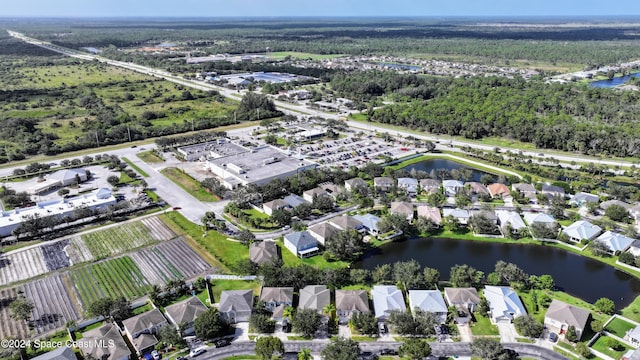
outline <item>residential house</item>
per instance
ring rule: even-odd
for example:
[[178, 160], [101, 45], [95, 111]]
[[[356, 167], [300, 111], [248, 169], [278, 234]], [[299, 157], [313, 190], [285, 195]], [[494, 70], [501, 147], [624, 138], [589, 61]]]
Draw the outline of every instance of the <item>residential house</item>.
[[330, 290], [324, 285], [309, 285], [299, 290], [299, 300], [298, 309], [312, 309], [317, 311], [318, 313], [323, 314], [325, 307], [330, 304]]
[[512, 230], [517, 231], [526, 228], [526, 225], [522, 219], [519, 213], [514, 211], [498, 210], [494, 213], [496, 213], [500, 227], [504, 230], [508, 226], [510, 226]]
[[456, 323], [463, 324], [470, 322], [472, 313], [474, 312], [480, 302], [480, 298], [476, 289], [471, 287], [467, 288], [456, 288], [446, 287], [444, 290], [444, 296], [446, 301], [450, 306], [454, 306], [457, 310]]
[[530, 226], [534, 224], [535, 223], [543, 223], [547, 225], [548, 226], [552, 226], [556, 224], [556, 220], [550, 215], [545, 213], [533, 212], [524, 212], [524, 218], [526, 223]]
[[430, 194], [440, 192], [441, 184], [439, 181], [432, 179], [421, 179], [419, 182], [420, 187], [422, 191], [427, 193]]
[[376, 236], [379, 234], [378, 224], [381, 220], [380, 218], [374, 215], [370, 214], [363, 215], [357, 215], [353, 216], [354, 219], [362, 223], [363, 228], [371, 235]]
[[602, 232], [602, 229], [598, 226], [591, 223], [585, 220], [579, 220], [570, 225], [562, 230], [563, 233], [568, 236], [570, 240], [575, 242], [579, 242], [583, 240], [592, 240]]
[[490, 317], [493, 323], [506, 322], [511, 322], [515, 317], [527, 314], [525, 309], [519, 297], [515, 291], [506, 286], [492, 286], [486, 285], [484, 291], [484, 297], [488, 300], [490, 311]]
[[84, 342], [80, 348], [85, 357], [91, 356], [96, 359], [107, 360], [129, 360], [132, 354], [124, 339], [118, 326], [112, 323], [105, 323], [104, 325], [82, 333], [82, 339], [77, 340]]
[[410, 223], [413, 219], [414, 215], [414, 208], [412, 203], [410, 202], [391, 202], [390, 207], [390, 213], [392, 214], [396, 214], [404, 216]]
[[193, 296], [188, 299], [166, 307], [165, 309], [165, 313], [169, 321], [170, 321], [175, 325], [178, 330], [184, 324], [183, 330], [184, 335], [194, 335], [194, 330], [193, 325], [196, 318], [209, 309], [207, 308], [197, 296]]
[[640, 240], [635, 240], [631, 245], [628, 250], [629, 253], [636, 257], [640, 256]]
[[141, 354], [153, 348], [159, 342], [155, 335], [158, 334], [160, 328], [168, 324], [167, 320], [164, 316], [161, 311], [156, 308], [125, 320], [123, 322], [124, 329], [126, 334], [137, 353], [137, 354]]
[[640, 203], [638, 203], [629, 209], [629, 212], [632, 218], [635, 220], [636, 226], [640, 226]]
[[498, 183], [495, 183], [488, 185], [487, 188], [491, 196], [495, 198], [503, 198], [509, 196], [510, 196], [511, 193], [509, 189], [505, 184]]
[[618, 233], [610, 231], [606, 231], [606, 232], [597, 237], [596, 240], [604, 244], [608, 249], [609, 253], [614, 254], [618, 252], [623, 252], [627, 250], [631, 246], [634, 241], [634, 239], [628, 237]]
[[342, 187], [338, 185], [331, 183], [322, 183], [324, 184], [320, 184], [320, 188], [326, 191], [329, 196], [335, 200], [338, 196], [339, 194], [344, 193], [345, 189]]
[[588, 323], [591, 314], [588, 310], [554, 299], [547, 310], [544, 320], [544, 325], [551, 331], [561, 334], [565, 334], [569, 326], [574, 326], [579, 341]]
[[303, 199], [308, 202], [312, 203], [314, 198], [319, 197], [325, 196], [330, 197], [329, 193], [325, 190], [321, 188], [317, 187], [312, 189], [304, 191], [303, 194]]
[[417, 193], [418, 189], [418, 180], [414, 178], [411, 178], [405, 177], [403, 178], [399, 178], [397, 179], [398, 183], [398, 188], [402, 189], [410, 196], [415, 197]]
[[469, 220], [471, 216], [468, 210], [456, 208], [457, 209], [447, 208], [443, 208], [442, 211], [443, 211], [443, 215], [444, 217], [451, 216], [456, 219], [457, 219], [459, 223], [463, 225], [467, 225]]
[[344, 186], [347, 191], [353, 191], [357, 188], [360, 187], [367, 188], [368, 186], [366, 182], [363, 179], [359, 178], [353, 178], [351, 179], [345, 180], [345, 184]]
[[541, 189], [541, 193], [545, 195], [548, 198], [559, 197], [564, 198], [565, 196], [565, 189], [561, 187], [553, 185], [543, 184]]
[[341, 215], [343, 216], [338, 216], [333, 218], [328, 221], [329, 224], [333, 226], [339, 230], [349, 230], [351, 229], [359, 231], [363, 230], [363, 223], [350, 216], [346, 215]]
[[253, 302], [254, 299], [253, 290], [232, 290], [222, 291], [218, 307], [221, 318], [225, 319], [229, 323], [234, 324], [240, 322], [248, 322], [252, 312]]
[[628, 341], [632, 345], [637, 348], [640, 347], [640, 326], [636, 326], [635, 328], [628, 330], [627, 331], [624, 337], [624, 339]]
[[455, 196], [458, 192], [459, 191], [464, 188], [464, 184], [461, 182], [457, 180], [443, 180], [442, 185], [447, 196]]
[[288, 205], [292, 208], [294, 208], [302, 204], [306, 203], [306, 202], [303, 198], [298, 195], [294, 194], [291, 194], [283, 198], [284, 201], [288, 203]]
[[488, 220], [492, 221], [493, 223], [497, 225], [499, 220], [497, 215], [496, 214], [493, 210], [474, 210], [470, 211], [470, 217], [478, 216], [482, 216]]
[[294, 287], [263, 287], [261, 291], [260, 297], [260, 301], [263, 302], [265, 308], [268, 310], [273, 312], [276, 308], [283, 305], [286, 306], [293, 306], [293, 297]]
[[382, 191], [387, 191], [394, 186], [395, 182], [393, 178], [389, 177], [375, 177], [374, 180], [374, 186], [377, 190]]
[[337, 315], [341, 324], [346, 324], [354, 314], [361, 314], [370, 312], [369, 300], [367, 292], [364, 290], [336, 290], [335, 293]]
[[286, 201], [282, 199], [277, 199], [270, 201], [263, 204], [263, 212], [268, 215], [271, 216], [275, 210], [291, 209], [292, 208], [287, 201]]
[[278, 248], [275, 242], [267, 240], [263, 241], [255, 241], [251, 244], [249, 248], [250, 252], [250, 261], [256, 264], [261, 265], [266, 263], [270, 263], [279, 258]]
[[434, 314], [439, 323], [446, 323], [446, 321], [448, 310], [443, 297], [439, 290], [409, 290], [409, 302], [410, 308], [413, 312], [416, 308], [426, 312], [430, 312]]
[[335, 236], [340, 230], [326, 222], [313, 225], [307, 228], [307, 230], [320, 244], [325, 245], [326, 241], [333, 236]]
[[569, 200], [569, 204], [578, 207], [585, 207], [590, 203], [598, 203], [600, 198], [596, 195], [583, 192], [578, 192], [580, 193], [577, 193]]
[[402, 312], [406, 311], [406, 307], [403, 294], [396, 286], [388, 285], [375, 285], [372, 291], [373, 305], [376, 318], [380, 320], [384, 320], [389, 316], [391, 312], [396, 310]]
[[302, 231], [293, 233], [284, 236], [284, 246], [295, 255], [301, 258], [305, 258], [314, 256], [318, 254], [319, 250], [318, 246], [319, 244], [317, 240], [307, 231]]
[[469, 190], [470, 194], [475, 195], [483, 196], [484, 195], [491, 195], [489, 191], [485, 185], [481, 183], [477, 182], [468, 182], [464, 184]]
[[621, 360], [640, 360], [640, 350], [636, 349], [630, 349], [632, 350], [628, 350], [625, 354], [624, 353], [620, 359]]
[[[73, 348], [68, 345], [66, 345], [32, 358], [30, 360], [77, 360], [77, 358]], [[80, 339], [77, 343], [84, 345], [87, 341], [84, 339]], [[80, 348], [84, 350], [83, 346]], [[90, 347], [90, 344], [86, 345]], [[106, 344], [105, 347], [109, 347]], [[119, 360], [120, 358], [116, 358]]]
[[600, 208], [604, 210], [613, 205], [617, 205], [627, 210], [631, 209], [631, 205], [625, 202], [618, 200], [612, 199], [614, 200], [609, 200], [605, 201], [600, 204]]
[[528, 199], [530, 203], [536, 203], [537, 201], [537, 192], [534, 186], [530, 184], [524, 183], [516, 183], [518, 184], [513, 184], [512, 187], [513, 191], [517, 191], [518, 192]]
[[423, 217], [429, 219], [435, 223], [437, 225], [441, 225], [442, 221], [442, 217], [439, 208], [425, 205], [421, 205], [417, 207], [417, 216], [419, 217]]

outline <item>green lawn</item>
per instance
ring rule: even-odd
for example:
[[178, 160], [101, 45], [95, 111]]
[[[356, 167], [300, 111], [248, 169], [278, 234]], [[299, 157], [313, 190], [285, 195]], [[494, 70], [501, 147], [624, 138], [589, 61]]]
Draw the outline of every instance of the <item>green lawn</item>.
[[251, 281], [229, 280], [212, 280], [212, 290], [215, 302], [219, 302], [221, 293], [222, 291], [231, 290], [245, 290], [252, 289], [255, 296], [259, 296], [261, 284], [257, 281]]
[[473, 335], [498, 336], [499, 332], [497, 326], [491, 323], [490, 319], [487, 317], [485, 317], [476, 312], [474, 314], [475, 320], [471, 327]]
[[611, 349], [608, 345], [609, 339], [614, 339], [602, 334], [591, 347], [596, 350], [615, 359], [619, 359], [623, 354], [632, 348], [627, 345], [614, 340], [616, 344], [619, 344], [621, 350], [615, 350]]
[[621, 338], [623, 338], [628, 330], [632, 329], [636, 327], [635, 325], [624, 320], [619, 318], [614, 318], [605, 328], [605, 330]]
[[190, 194], [200, 201], [207, 202], [214, 202], [219, 200], [215, 195], [211, 194], [205, 190], [199, 182], [187, 174], [182, 170], [174, 167], [170, 167], [161, 170], [160, 172], [166, 177], [175, 183]]
[[137, 153], [137, 157], [147, 163], [161, 163], [165, 161], [157, 155], [151, 150], [146, 151]]
[[349, 266], [348, 262], [340, 261], [333, 261], [329, 262], [323, 258], [322, 254], [311, 257], [312, 258], [301, 259], [294, 255], [287, 249], [284, 246], [282, 240], [278, 240], [276, 243], [280, 248], [280, 253], [281, 251], [283, 261], [286, 266], [294, 266], [302, 264], [307, 264], [315, 267], [319, 269], [330, 268], [344, 268]]
[[126, 163], [135, 171], [140, 175], [144, 177], [149, 177], [149, 175], [128, 159], [125, 157], [120, 158]]

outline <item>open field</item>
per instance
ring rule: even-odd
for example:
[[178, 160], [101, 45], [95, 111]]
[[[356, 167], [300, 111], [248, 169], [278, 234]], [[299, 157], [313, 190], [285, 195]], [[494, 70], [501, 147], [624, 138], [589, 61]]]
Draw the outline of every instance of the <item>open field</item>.
[[152, 150], [147, 150], [149, 151], [145, 151], [137, 153], [137, 157], [147, 163], [163, 163], [161, 162], [165, 161], [155, 154]]
[[76, 295], [69, 288], [69, 279], [67, 274], [61, 274], [59, 275], [51, 276], [28, 283], [24, 285], [25, 296], [34, 303], [34, 307], [32, 321], [33, 326], [38, 334], [42, 334], [65, 325], [68, 321], [75, 321], [82, 317], [81, 309], [76, 306], [77, 302], [71, 299]]
[[174, 167], [170, 167], [161, 170], [160, 172], [166, 177], [175, 183], [197, 199], [204, 202], [214, 202], [220, 200], [214, 195], [209, 193], [203, 188], [199, 182], [187, 174], [182, 170]]

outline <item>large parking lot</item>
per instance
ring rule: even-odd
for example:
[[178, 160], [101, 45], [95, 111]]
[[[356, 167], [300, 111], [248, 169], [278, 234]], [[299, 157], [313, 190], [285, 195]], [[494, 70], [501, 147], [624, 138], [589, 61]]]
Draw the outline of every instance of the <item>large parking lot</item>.
[[329, 141], [324, 141], [318, 144], [302, 145], [298, 149], [311, 160], [315, 161], [322, 166], [337, 167], [346, 169], [352, 166], [360, 166], [370, 162], [382, 163], [385, 156], [394, 158], [406, 155], [410, 148], [389, 144], [376, 139], [359, 139], [352, 137]]

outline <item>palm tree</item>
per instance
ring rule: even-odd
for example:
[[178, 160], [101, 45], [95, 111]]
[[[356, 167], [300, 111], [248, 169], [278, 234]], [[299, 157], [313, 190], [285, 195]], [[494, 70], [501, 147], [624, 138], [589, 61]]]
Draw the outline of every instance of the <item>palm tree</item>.
[[331, 322], [335, 321], [336, 315], [336, 310], [337, 312], [335, 305], [331, 303], [330, 303], [324, 307], [323, 312], [325, 314], [328, 316]]
[[294, 308], [291, 306], [287, 306], [283, 311], [283, 319], [286, 318], [290, 319], [291, 321], [295, 312], [295, 308]]
[[311, 354], [311, 350], [307, 348], [302, 348], [300, 352], [298, 354], [298, 360], [309, 360], [313, 359], [313, 356]]

